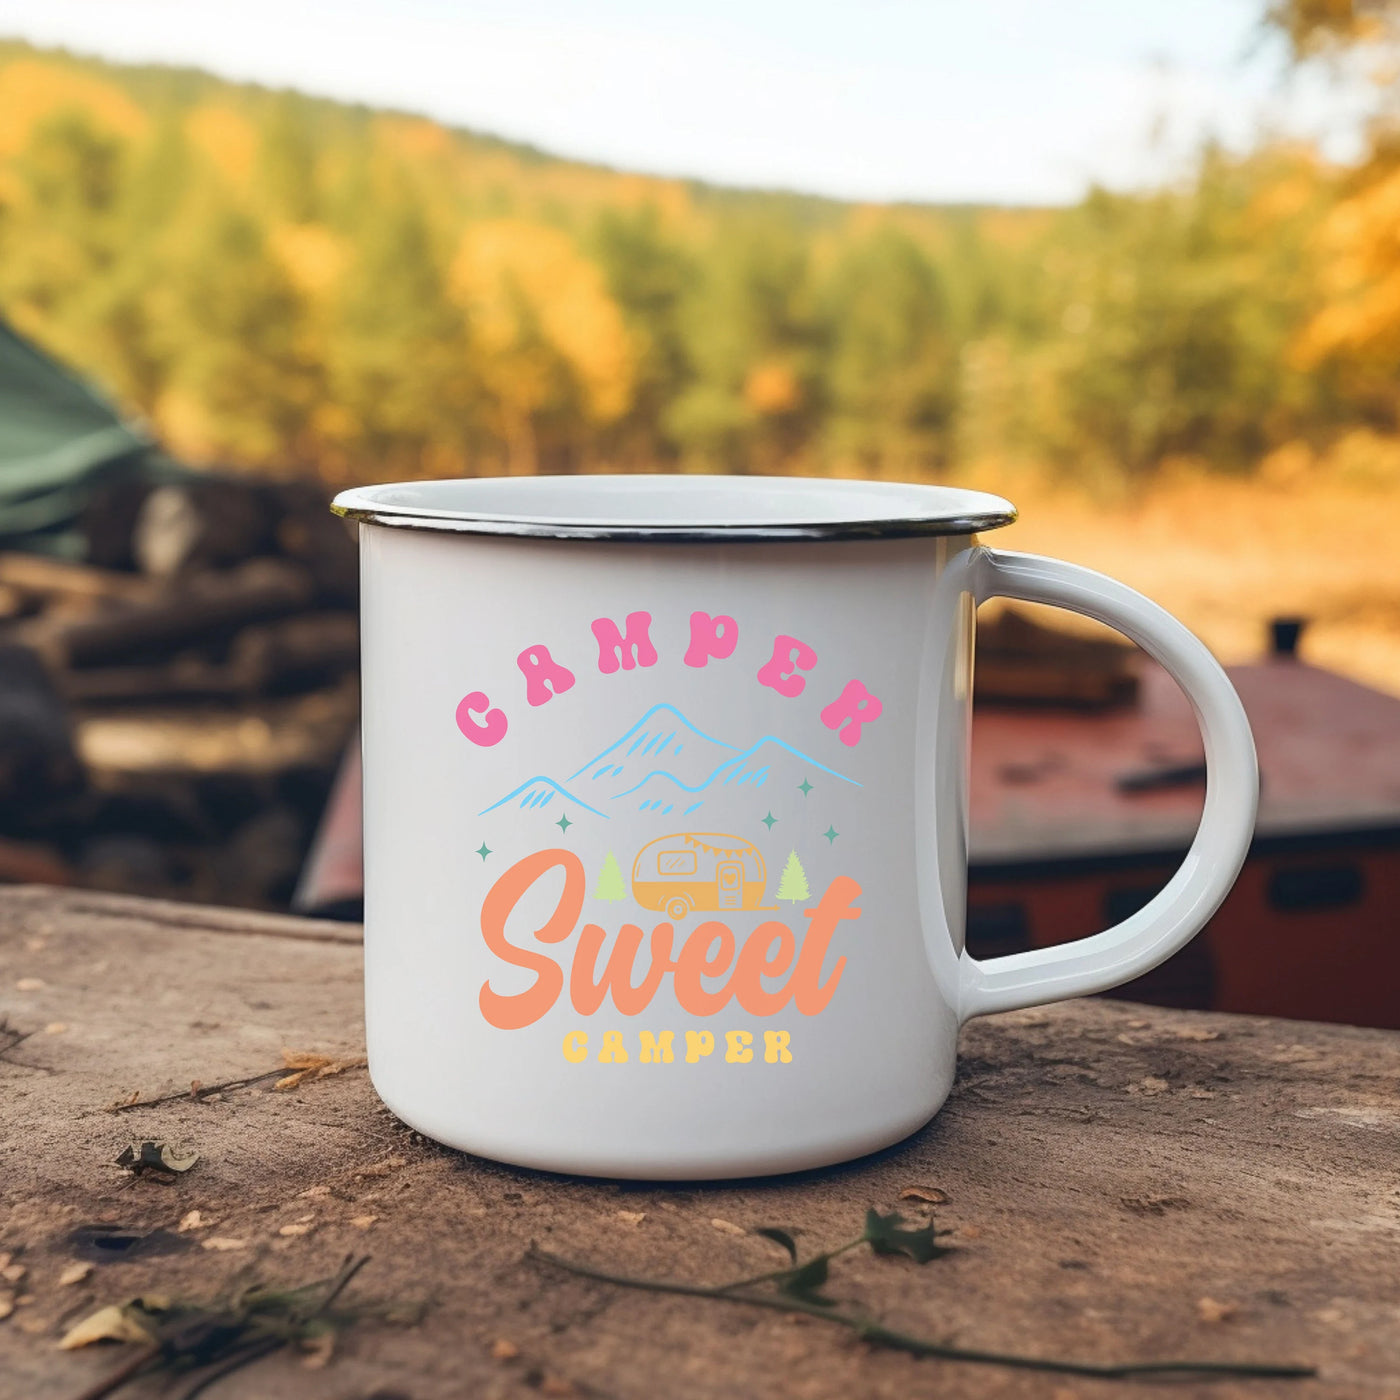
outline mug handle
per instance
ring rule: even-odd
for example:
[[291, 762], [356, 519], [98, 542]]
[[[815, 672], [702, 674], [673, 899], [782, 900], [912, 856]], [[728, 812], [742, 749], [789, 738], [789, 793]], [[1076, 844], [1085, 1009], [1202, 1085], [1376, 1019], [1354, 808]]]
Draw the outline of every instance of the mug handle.
[[969, 583], [976, 602], [998, 597], [1055, 605], [1106, 623], [1136, 642], [1174, 678], [1190, 700], [1202, 732], [1206, 762], [1206, 795], [1199, 829], [1181, 865], [1166, 886], [1144, 908], [1107, 930], [1069, 943], [983, 960], [961, 953], [959, 991], [961, 1019], [1100, 992], [1141, 975], [1173, 955], [1203, 928], [1230, 890], [1249, 851], [1257, 808], [1259, 779], [1254, 741], [1244, 709], [1223, 669], [1200, 640], [1162, 608], [1126, 585], [1086, 568], [1042, 556], [974, 547]]

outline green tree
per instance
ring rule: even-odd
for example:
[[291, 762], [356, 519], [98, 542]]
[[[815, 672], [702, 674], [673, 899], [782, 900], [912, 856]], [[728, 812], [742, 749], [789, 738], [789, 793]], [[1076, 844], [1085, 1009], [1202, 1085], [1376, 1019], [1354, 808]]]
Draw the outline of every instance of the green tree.
[[312, 128], [313, 101], [293, 92], [280, 92], [273, 97], [260, 131], [258, 181], [260, 190], [272, 208], [293, 221], [302, 222], [314, 219], [318, 214], [316, 145]]
[[805, 873], [794, 849], [790, 854], [781, 875], [776, 898], [781, 901], [799, 902], [810, 898], [810, 891]]
[[479, 415], [479, 389], [473, 374], [467, 321], [448, 298], [444, 263], [436, 248], [425, 209], [403, 182], [390, 181], [365, 208], [354, 259], [341, 283], [332, 316], [328, 368], [339, 421], [333, 426], [338, 449], [346, 454], [345, 475], [370, 468], [385, 477], [463, 474], [467, 469], [472, 433]]
[[605, 210], [598, 219], [591, 242], [611, 295], [621, 310], [636, 349], [632, 407], [609, 436], [623, 460], [637, 460], [649, 470], [659, 445], [668, 446], [663, 422], [667, 408], [684, 389], [693, 375], [682, 322], [685, 291], [699, 270], [688, 252], [666, 235], [655, 207], [649, 205], [636, 212]]
[[28, 329], [40, 331], [55, 349], [82, 365], [91, 358], [93, 336], [100, 323], [100, 294], [122, 253], [117, 220], [129, 154], [123, 142], [80, 110], [62, 110], [37, 123], [12, 168], [15, 189], [9, 200], [0, 196], [0, 303]]
[[1062, 226], [1075, 261], [1062, 281], [1063, 309], [1046, 363], [1061, 418], [1056, 454], [1067, 463], [1097, 456], [1108, 470], [1142, 478], [1169, 455], [1195, 456], [1226, 468], [1247, 466], [1290, 428], [1289, 420], [1304, 403], [1309, 386], [1289, 367], [1288, 347], [1302, 318], [1306, 289], [1296, 271], [1303, 264], [1301, 240], [1276, 220], [1269, 240], [1258, 238], [1258, 195], [1277, 179], [1261, 159], [1245, 164], [1209, 151], [1190, 190], [1134, 198], [1098, 191]]
[[691, 287], [683, 315], [687, 354], [696, 371], [692, 383], [672, 402], [665, 421], [670, 437], [706, 465], [737, 471], [775, 470], [806, 448], [821, 414], [821, 360], [822, 326], [813, 282], [811, 245], [800, 229], [783, 217], [778, 206], [761, 216], [748, 213], [723, 220], [705, 255], [702, 274]]
[[612, 903], [627, 898], [627, 890], [623, 875], [614, 854], [609, 850], [598, 876], [592, 898]]
[[146, 419], [155, 419], [171, 370], [171, 358], [178, 348], [163, 339], [161, 321], [170, 309], [169, 271], [181, 238], [188, 236], [189, 226], [185, 208], [196, 174], [178, 115], [166, 110], [159, 115], [152, 136], [132, 154], [118, 212], [116, 240], [120, 253], [109, 274], [93, 283], [94, 326], [85, 349], [97, 374], [127, 406], [136, 408]]
[[310, 451], [303, 438], [320, 396], [320, 367], [305, 338], [305, 303], [272, 252], [257, 219], [210, 191], [181, 254], [168, 275], [168, 314], [162, 316], [160, 334], [171, 373], [157, 419], [176, 443], [203, 457], [220, 457], [239, 464], [295, 463]]
[[847, 251], [829, 282], [826, 300], [831, 342], [825, 373], [832, 414], [827, 429], [828, 446], [838, 458], [854, 459], [870, 470], [930, 469], [938, 465], [952, 416], [955, 361], [946, 300], [938, 271], [911, 237], [894, 228], [884, 228]]

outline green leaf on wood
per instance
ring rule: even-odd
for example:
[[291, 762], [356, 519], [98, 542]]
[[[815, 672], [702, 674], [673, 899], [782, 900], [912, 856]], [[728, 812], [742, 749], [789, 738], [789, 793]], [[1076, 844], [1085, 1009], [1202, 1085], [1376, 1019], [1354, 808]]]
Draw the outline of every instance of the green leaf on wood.
[[829, 1279], [829, 1255], [823, 1254], [817, 1256], [805, 1264], [782, 1276], [778, 1284], [778, 1292], [802, 1302], [824, 1307], [836, 1307], [836, 1300], [823, 1296], [819, 1290]]
[[904, 1229], [904, 1218], [896, 1212], [882, 1214], [870, 1208], [867, 1212], [863, 1238], [870, 1246], [873, 1252], [880, 1255], [905, 1255], [921, 1265], [953, 1251], [948, 1247], [939, 1245], [935, 1240], [938, 1233], [934, 1222], [917, 1229]]
[[[568, 1260], [532, 1246], [527, 1257], [546, 1262], [573, 1275], [631, 1289], [697, 1299], [706, 1299], [812, 1317], [846, 1328], [866, 1342], [922, 1357], [1102, 1379], [1161, 1378], [1190, 1375], [1243, 1378], [1304, 1378], [1317, 1374], [1313, 1367], [1272, 1362], [1195, 1361], [1085, 1362], [982, 1350], [904, 1333], [876, 1322], [860, 1306], [843, 1306], [819, 1292], [828, 1280], [831, 1260], [865, 1244], [876, 1254], [903, 1254], [922, 1264], [954, 1251], [937, 1243], [934, 1224], [911, 1230], [898, 1213], [883, 1214], [873, 1209], [867, 1211], [863, 1234], [792, 1269], [774, 1271], [716, 1286], [683, 1281], [631, 1276]], [[752, 1232], [780, 1244], [796, 1262], [796, 1245], [789, 1231], [765, 1227]]]

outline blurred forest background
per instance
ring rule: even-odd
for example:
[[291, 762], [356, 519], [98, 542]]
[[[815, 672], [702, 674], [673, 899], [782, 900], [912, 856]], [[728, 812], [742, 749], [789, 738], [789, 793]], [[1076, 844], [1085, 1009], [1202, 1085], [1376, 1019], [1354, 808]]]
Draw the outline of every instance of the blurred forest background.
[[1046, 209], [863, 205], [612, 172], [409, 116], [226, 82], [191, 70], [123, 66], [0, 42], [0, 315], [84, 372], [185, 460], [340, 484], [421, 476], [609, 470], [784, 472], [961, 481], [1010, 494], [1024, 513], [1004, 543], [1061, 554], [1121, 575], [1175, 610], [1228, 659], [1258, 652], [1265, 617], [1296, 612], [1315, 619], [1303, 648], [1308, 658], [1400, 691], [1400, 130], [1395, 123], [1397, 9], [1342, 0], [1292, 0], [1264, 18], [1287, 32], [1299, 62], [1326, 63], [1375, 94], [1370, 151], [1353, 169], [1330, 164], [1307, 146], [1264, 142], [1246, 157], [1205, 148], [1191, 179], [1150, 194], [1091, 190], [1076, 207]]

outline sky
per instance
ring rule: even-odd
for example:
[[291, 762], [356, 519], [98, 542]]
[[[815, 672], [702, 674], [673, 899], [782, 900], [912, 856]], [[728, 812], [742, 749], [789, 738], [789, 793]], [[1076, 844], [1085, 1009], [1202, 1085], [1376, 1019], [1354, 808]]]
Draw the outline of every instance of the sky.
[[33, 0], [0, 0], [0, 34], [121, 60], [184, 63], [235, 78], [410, 111], [620, 168], [748, 186], [789, 188], [853, 199], [1030, 203], [1070, 203], [1094, 181], [1122, 189], [1157, 184], [1181, 172], [1208, 136], [1243, 149], [1264, 132], [1320, 138], [1329, 154], [1345, 158], [1356, 148], [1356, 119], [1322, 76], [1289, 76], [1281, 43], [1261, 31], [1262, 0], [652, 0]]

